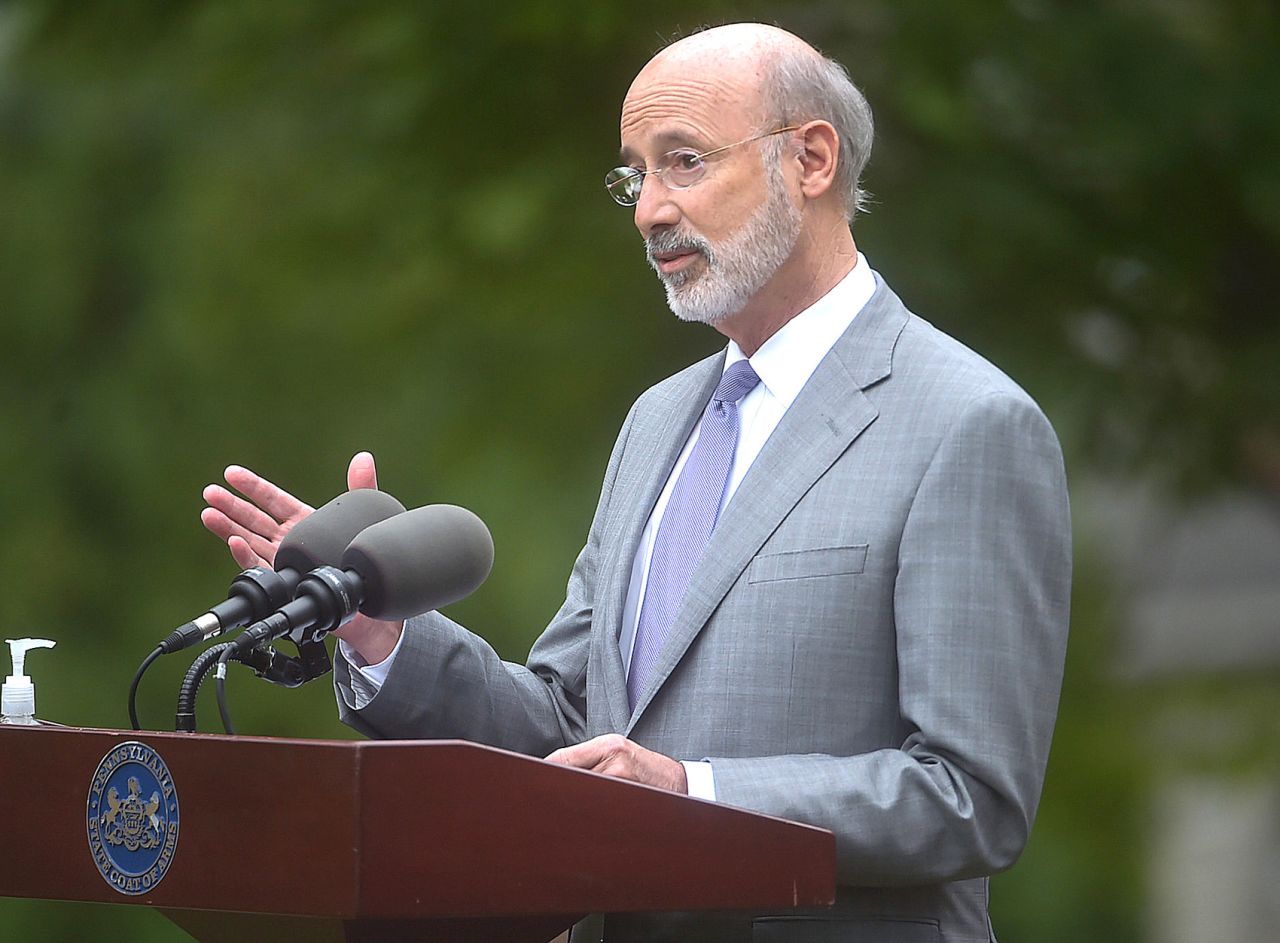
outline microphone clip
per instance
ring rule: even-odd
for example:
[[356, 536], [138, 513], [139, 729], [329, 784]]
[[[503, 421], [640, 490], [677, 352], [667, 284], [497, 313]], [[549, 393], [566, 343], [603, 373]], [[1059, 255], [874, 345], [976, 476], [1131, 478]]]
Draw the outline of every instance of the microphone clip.
[[305, 675], [304, 663], [301, 659], [291, 657], [269, 645], [262, 645], [251, 649], [237, 659], [252, 669], [257, 676], [271, 683], [288, 688], [298, 687], [308, 679]]
[[305, 683], [328, 674], [332, 671], [332, 662], [325, 644], [321, 639], [296, 643], [300, 656], [293, 660], [300, 665], [301, 675], [300, 683]]
[[252, 669], [259, 678], [287, 688], [294, 688], [332, 672], [332, 662], [325, 644], [321, 639], [295, 643], [300, 654], [296, 657], [287, 655], [268, 643], [264, 643], [251, 649], [241, 657], [237, 658]]

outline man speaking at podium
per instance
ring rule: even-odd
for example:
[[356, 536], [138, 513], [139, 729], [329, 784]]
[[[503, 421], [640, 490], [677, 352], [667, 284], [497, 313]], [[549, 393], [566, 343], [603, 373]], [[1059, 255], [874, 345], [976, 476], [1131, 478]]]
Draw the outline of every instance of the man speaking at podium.
[[[374, 737], [471, 739], [831, 829], [836, 834], [839, 890], [835, 908], [807, 914], [631, 917], [606, 922], [605, 940], [985, 941], [993, 938], [987, 916], [987, 876], [1013, 863], [1027, 840], [1042, 784], [1058, 700], [1068, 621], [1071, 540], [1063, 465], [1055, 434], [1031, 398], [991, 364], [909, 312], [856, 248], [849, 226], [863, 197], [858, 180], [872, 147], [871, 111], [842, 68], [784, 30], [746, 23], [699, 32], [661, 50], [636, 77], [622, 105], [620, 166], [605, 178], [611, 197], [629, 208], [676, 315], [711, 325], [729, 339], [726, 349], [643, 392], [626, 418], [608, 465], [593, 522], [568, 582], [566, 600], [522, 665], [504, 663], [482, 639], [436, 612], [395, 625], [360, 618], [343, 628], [336, 678], [342, 720]], [[227, 481], [248, 500], [211, 485], [203, 518], [244, 567], [272, 559], [279, 537], [311, 509], [250, 471], [232, 466]], [[351, 487], [375, 485], [373, 458], [362, 452], [348, 469]]]

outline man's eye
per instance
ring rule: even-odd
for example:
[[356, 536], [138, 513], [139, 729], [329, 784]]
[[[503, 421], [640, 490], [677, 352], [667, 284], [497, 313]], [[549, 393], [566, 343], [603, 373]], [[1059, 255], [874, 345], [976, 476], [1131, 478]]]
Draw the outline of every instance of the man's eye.
[[689, 172], [697, 170], [701, 164], [701, 157], [694, 153], [682, 153], [677, 155], [674, 165], [678, 170]]

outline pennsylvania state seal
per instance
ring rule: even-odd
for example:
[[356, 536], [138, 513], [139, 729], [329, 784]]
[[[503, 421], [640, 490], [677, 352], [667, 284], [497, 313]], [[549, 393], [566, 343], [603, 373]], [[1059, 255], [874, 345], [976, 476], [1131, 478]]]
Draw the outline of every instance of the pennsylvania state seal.
[[87, 828], [89, 848], [97, 869], [110, 886], [122, 894], [139, 895], [150, 892], [163, 878], [172, 863], [177, 846], [179, 827], [179, 803], [173, 779], [165, 763], [150, 746], [135, 741], [117, 744], [103, 758], [92, 777], [87, 803]]

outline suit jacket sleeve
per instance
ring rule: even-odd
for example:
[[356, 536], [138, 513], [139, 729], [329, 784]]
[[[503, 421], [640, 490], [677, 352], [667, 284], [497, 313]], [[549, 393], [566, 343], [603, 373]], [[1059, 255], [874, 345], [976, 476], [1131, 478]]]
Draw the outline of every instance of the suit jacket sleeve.
[[1061, 454], [1054, 433], [1041, 412], [1025, 397], [990, 391], [970, 402], [943, 436], [910, 504], [899, 544], [892, 611], [897, 641], [899, 712], [908, 734], [899, 747], [852, 756], [784, 755], [753, 758], [712, 758], [718, 799], [732, 804], [835, 830], [840, 882], [867, 885], [942, 881], [990, 873], [1011, 865], [1025, 843], [1038, 802], [1057, 705], [1067, 630], [1070, 574], [1069, 516]]

